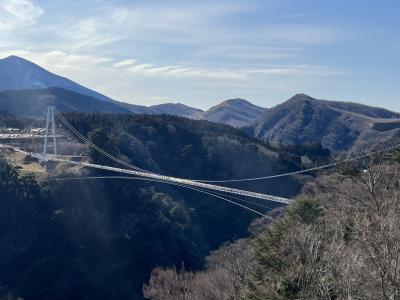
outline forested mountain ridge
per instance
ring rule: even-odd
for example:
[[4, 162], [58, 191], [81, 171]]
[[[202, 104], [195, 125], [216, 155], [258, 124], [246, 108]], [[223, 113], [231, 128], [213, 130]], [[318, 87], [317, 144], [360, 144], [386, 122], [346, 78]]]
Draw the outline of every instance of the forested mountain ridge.
[[97, 112], [122, 113], [131, 114], [131, 111], [121, 106], [110, 101], [102, 101], [97, 98], [77, 93], [66, 89], [53, 87], [52, 88], [40, 89], [32, 89], [13, 91], [0, 91], [0, 103], [2, 110], [10, 115], [17, 117], [43, 118], [46, 116], [47, 106], [53, 106], [60, 112], [71, 112], [75, 111], [88, 112]]
[[319, 100], [304, 94], [298, 94], [283, 103], [265, 111], [258, 121], [243, 130], [252, 135], [269, 143], [292, 144], [297, 145], [309, 142], [321, 142], [323, 146], [335, 152], [361, 149], [370, 150], [371, 145], [384, 144], [393, 138], [400, 137], [400, 114], [384, 109], [353, 103]]

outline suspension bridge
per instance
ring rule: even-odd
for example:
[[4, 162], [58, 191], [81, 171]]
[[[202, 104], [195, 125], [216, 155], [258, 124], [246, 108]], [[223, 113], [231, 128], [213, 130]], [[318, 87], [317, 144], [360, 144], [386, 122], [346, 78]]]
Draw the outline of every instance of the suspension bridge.
[[[184, 178], [173, 177], [151, 172], [130, 164], [115, 157], [106, 152], [93, 143], [75, 129], [62, 115], [55, 111], [54, 107], [49, 107], [47, 113], [43, 152], [42, 154], [36, 153], [30, 154], [46, 164], [49, 161], [64, 163], [101, 170], [105, 170], [135, 177], [174, 185], [189, 188], [230, 202], [260, 214], [260, 213], [233, 200], [227, 198], [220, 194], [214, 194], [218, 192], [229, 194], [276, 202], [282, 204], [288, 204], [292, 202], [291, 199], [260, 193], [213, 184], [198, 181]], [[111, 160], [122, 165], [127, 168], [118, 168], [110, 166], [90, 163], [79, 161], [74, 161], [59, 157], [57, 152], [55, 116], [76, 136], [89, 146], [102, 154]], [[53, 150], [54, 154], [47, 153], [49, 137], [53, 138], [52, 139]]]
[[[116, 173], [123, 174], [126, 176], [107, 176], [110, 178], [121, 179], [145, 180], [164, 183], [193, 190], [224, 200], [258, 214], [267, 217], [266, 215], [243, 204], [236, 201], [248, 202], [234, 196], [242, 196], [259, 200], [270, 201], [285, 205], [290, 204], [294, 200], [286, 198], [234, 188], [223, 186], [217, 183], [254, 181], [282, 177], [335, 167], [344, 162], [350, 162], [372, 156], [379, 153], [392, 151], [400, 148], [400, 144], [393, 145], [384, 149], [361, 155], [345, 160], [339, 161], [310, 169], [287, 173], [261, 177], [224, 180], [196, 180], [163, 175], [142, 169], [118, 158], [113, 156], [94, 144], [73, 127], [61, 114], [56, 111], [54, 107], [48, 107], [44, 140], [43, 153], [37, 153], [23, 152], [27, 155], [37, 158], [46, 167], [49, 162], [55, 162], [80, 166], [94, 169], [110, 171]], [[75, 161], [59, 154], [57, 150], [56, 117], [73, 134], [89, 146], [114, 162], [119, 164], [125, 168], [119, 168], [111, 166], [95, 164], [81, 161]], [[49, 139], [51, 139], [52, 143], [53, 154], [48, 153]], [[108, 178], [102, 177], [89, 177], [91, 178]], [[64, 180], [55, 178], [49, 180]], [[257, 203], [249, 202], [251, 204], [258, 205]], [[70, 179], [80, 179], [79, 178], [68, 178]]]

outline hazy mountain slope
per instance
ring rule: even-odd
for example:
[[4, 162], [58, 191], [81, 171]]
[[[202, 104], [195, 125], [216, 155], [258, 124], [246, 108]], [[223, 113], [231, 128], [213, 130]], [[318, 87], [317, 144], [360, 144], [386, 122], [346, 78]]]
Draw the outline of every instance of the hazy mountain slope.
[[169, 103], [152, 106], [149, 107], [149, 111], [146, 113], [159, 114], [166, 114], [189, 118], [209, 121], [233, 126], [234, 127], [240, 127], [248, 125], [252, 123], [259, 118], [265, 109], [257, 106], [244, 99], [230, 99], [210, 108], [209, 110], [205, 111], [178, 103]]
[[142, 106], [120, 102], [115, 101], [113, 102], [137, 114], [164, 114], [200, 120], [205, 120], [217, 123], [226, 124], [235, 127], [240, 127], [249, 125], [259, 118], [262, 113], [265, 109], [252, 104], [246, 100], [240, 99], [231, 99], [222, 102], [206, 111], [179, 103], [168, 103], [150, 106]]
[[182, 117], [193, 118], [198, 119], [199, 117], [203, 112], [202, 110], [195, 108], [179, 103], [168, 103], [164, 104], [156, 105], [149, 107], [152, 113], [157, 114], [168, 114]]
[[242, 99], [229, 99], [213, 107], [208, 110], [202, 115], [202, 119], [214, 122], [219, 123], [230, 125], [236, 127], [240, 127], [248, 125], [252, 123], [259, 118], [265, 109], [254, 105], [246, 100]]
[[0, 92], [0, 104], [1, 110], [17, 117], [32, 117], [36, 118], [44, 117], [48, 105], [55, 106], [58, 111], [63, 112], [99, 112], [122, 113], [132, 114], [130, 111], [118, 105], [111, 102], [99, 100], [99, 99], [60, 88], [49, 88], [45, 89], [10, 91], [10, 90]]
[[241, 127], [249, 125], [259, 118], [266, 109], [253, 104], [246, 100], [242, 99], [229, 99], [213, 107], [208, 110], [203, 114], [202, 119], [218, 123], [227, 124], [236, 127]]
[[[373, 107], [366, 105], [357, 103], [338, 101], [329, 101], [329, 106], [331, 107], [350, 112], [352, 112], [374, 118], [395, 119], [400, 119], [400, 113], [393, 112], [383, 108], [377, 107]], [[328, 102], [325, 100], [319, 100], [320, 102], [324, 103]]]
[[112, 102], [136, 114], [163, 114], [196, 119], [200, 119], [203, 112], [202, 110], [178, 103], [168, 103], [151, 106], [144, 106], [127, 103], [112, 100]]
[[[400, 118], [400, 114], [396, 113], [380, 108], [370, 107], [353, 103], [327, 101], [315, 99], [304, 94], [298, 94], [287, 101], [268, 110], [251, 126], [245, 129], [248, 133], [252, 134], [258, 138], [272, 142], [288, 144], [301, 144], [307, 142], [321, 142], [322, 145], [334, 151], [347, 150], [351, 149], [355, 145], [368, 146], [368, 139], [373, 139], [374, 144], [388, 142], [392, 138], [400, 135], [400, 130], [395, 118]], [[392, 125], [386, 125], [387, 131], [382, 134], [377, 130], [377, 126], [382, 130], [385, 126], [376, 124], [384, 124], [388, 122]], [[392, 118], [387, 120], [383, 118]]]
[[111, 100], [111, 102], [128, 110], [132, 113], [137, 114], [149, 114], [150, 112], [150, 111], [149, 107], [145, 106], [138, 105], [124, 102], [117, 101], [115, 100]]
[[[64, 77], [59, 76], [48, 71], [36, 64], [17, 56], [10, 56], [0, 60], [0, 91], [12, 90], [41, 89], [56, 87], [66, 89], [80, 94], [89, 96], [114, 103], [114, 106], [109, 106], [111, 113], [116, 110], [115, 106], [120, 106], [122, 111], [127, 110], [136, 114], [166, 114], [196, 119], [203, 119], [219, 123], [228, 124], [237, 127], [246, 126], [253, 122], [260, 116], [264, 109], [260, 107], [256, 106], [245, 100], [239, 99], [233, 99], [225, 101], [218, 105], [213, 107], [206, 112], [180, 103], [169, 103], [151, 106], [150, 107], [116, 101], [97, 92], [89, 89]], [[83, 102], [80, 106], [76, 101], [72, 111], [86, 111]], [[106, 106], [101, 106], [97, 111], [105, 111]], [[18, 113], [16, 108], [13, 112], [18, 115], [27, 113]], [[81, 106], [83, 110], [79, 110]], [[70, 99], [75, 101], [77, 99]]]
[[[66, 89], [77, 93], [113, 102], [115, 106], [108, 106], [111, 110], [108, 112], [114, 112], [116, 104], [124, 109], [137, 114], [168, 114], [180, 116], [189, 117], [196, 112], [200, 110], [179, 104], [163, 104], [152, 107], [143, 106], [115, 101], [95, 91], [89, 89], [64, 77], [59, 76], [48, 71], [36, 64], [17, 56], [10, 56], [0, 60], [0, 91], [13, 90], [40, 89], [55, 87]], [[80, 105], [76, 105], [73, 110], [78, 112]], [[103, 111], [107, 106], [101, 106], [98, 111]]]
[[25, 59], [15, 56], [10, 56], [0, 60], [0, 90], [10, 90], [33, 89], [39, 89], [53, 87], [57, 87], [67, 89], [82, 94], [94, 97], [103, 100], [109, 100], [111, 99], [95, 91], [91, 90], [68, 79], [54, 74], [35, 64]]

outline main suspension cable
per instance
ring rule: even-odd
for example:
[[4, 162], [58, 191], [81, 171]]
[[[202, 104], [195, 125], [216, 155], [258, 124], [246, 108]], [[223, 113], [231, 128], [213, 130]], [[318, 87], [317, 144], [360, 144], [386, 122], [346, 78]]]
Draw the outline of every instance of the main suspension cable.
[[193, 187], [183, 184], [168, 182], [160, 180], [136, 177], [124, 176], [89, 176], [87, 177], [75, 177], [61, 178], [43, 179], [37, 180], [42, 182], [61, 181], [83, 180], [90, 179], [119, 179], [134, 180], [149, 181], [168, 184], [185, 188], [193, 190], [215, 197], [245, 209], [261, 216], [265, 217], [274, 222], [277, 222], [273, 218], [258, 211], [236, 202], [218, 194], [213, 193], [202, 189]]
[[[302, 170], [272, 175], [257, 177], [246, 178], [238, 179], [214, 180], [210, 180], [192, 179], [192, 181], [208, 183], [220, 183], [239, 182], [243, 182], [265, 180], [278, 178], [290, 176], [298, 174], [302, 174], [325, 169], [330, 168], [337, 166], [341, 164], [352, 162], [383, 153], [387, 153], [400, 148], [400, 144], [394, 144], [396, 145], [389, 146], [381, 150], [376, 150], [369, 153], [363, 154], [350, 158], [324, 165]], [[132, 169], [148, 173], [158, 174], [138, 167], [123, 161], [117, 158], [106, 152], [94, 144], [86, 138], [81, 134], [56, 111], [56, 114], [64, 124], [80, 138], [86, 142], [93, 148], [114, 161]]]
[[57, 117], [61, 120], [63, 124], [69, 128], [72, 132], [85, 142], [91, 147], [105, 156], [110, 159], [131, 169], [137, 170], [142, 172], [151, 173], [150, 171], [143, 169], [140, 168], [115, 157], [103, 150], [85, 137], [78, 131], [60, 114], [56, 111], [56, 113]]
[[238, 179], [218, 180], [192, 180], [194, 181], [208, 183], [219, 183], [238, 182], [255, 181], [271, 179], [290, 176], [293, 175], [306, 173], [319, 170], [330, 168], [337, 166], [341, 164], [348, 163], [360, 160], [369, 157], [384, 153], [387, 153], [400, 148], [400, 144], [396, 144], [385, 148], [381, 150], [376, 150], [369, 153], [359, 155], [352, 158], [347, 159], [328, 164], [307, 169], [279, 174], [266, 176], [249, 178]]

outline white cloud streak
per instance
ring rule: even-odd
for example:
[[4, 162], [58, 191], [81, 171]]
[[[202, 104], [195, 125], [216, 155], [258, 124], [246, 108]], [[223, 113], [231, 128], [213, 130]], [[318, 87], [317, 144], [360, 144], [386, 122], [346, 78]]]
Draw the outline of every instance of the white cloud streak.
[[123, 70], [128, 74], [140, 75], [150, 77], [176, 78], [174, 79], [185, 78], [224, 79], [234, 79], [238, 80], [243, 79], [250, 79], [257, 76], [275, 76], [308, 75], [313, 74], [317, 76], [337, 76], [347, 74], [343, 71], [335, 71], [325, 67], [306, 65], [278, 66], [259, 68], [212, 68], [183, 66], [157, 66], [153, 64], [144, 64], [140, 63], [135, 59], [128, 59], [114, 64], [113, 67]]
[[[262, 44], [257, 47], [269, 50], [262, 57], [271, 59], [291, 57], [293, 55], [291, 42], [299, 45], [310, 44], [327, 43], [337, 39], [339, 34], [335, 28], [324, 26], [317, 27], [304, 24], [300, 25], [295, 23], [279, 24], [270, 23], [261, 25], [257, 30], [243, 30], [235, 25], [229, 26], [219, 21], [230, 16], [233, 17], [257, 9], [257, 5], [244, 2], [230, 2], [220, 1], [203, 4], [194, 2], [180, 3], [179, 8], [173, 5], [155, 4], [150, 1], [137, 5], [118, 6], [105, 2], [103, 7], [93, 15], [77, 18], [73, 18], [61, 25], [54, 26], [54, 31], [65, 40], [65, 46], [70, 50], [92, 49], [122, 42], [129, 43], [131, 48], [139, 48], [134, 44], [148, 43], [191, 46], [196, 45], [197, 51], [202, 52], [204, 47], [221, 51], [242, 45], [256, 46], [256, 41]], [[275, 50], [284, 50], [279, 52]]]
[[124, 67], [133, 65], [138, 61], [134, 59], [126, 59], [128, 60], [124, 60], [116, 63], [112, 66], [119, 68], [120, 67]]
[[[201, 93], [201, 100], [213, 96], [216, 90], [225, 95], [246, 97], [248, 91], [282, 90], [305, 86], [302, 80], [314, 83], [324, 77], [347, 75], [344, 71], [327, 66], [314, 65], [309, 56], [311, 47], [332, 43], [340, 37], [340, 31], [323, 23], [320, 27], [307, 22], [297, 23], [290, 17], [284, 23], [276, 19], [252, 23], [251, 14], [260, 14], [259, 5], [268, 6], [266, 1], [251, 2], [243, 1], [175, 1], [167, 2], [155, 0], [149, 1], [83, 1], [78, 5], [71, 3], [72, 8], [64, 12], [59, 6], [71, 4], [63, 1], [49, 2], [40, 2], [43, 8], [29, 0], [0, 0], [0, 35], [7, 43], [5, 48], [0, 48], [2, 56], [13, 54], [27, 58], [60, 75], [65, 76], [116, 99], [146, 104], [145, 100], [154, 101], [158, 98], [197, 99], [192, 95]], [[46, 9], [46, 19], [41, 17]], [[247, 20], [245, 24], [235, 20]]]
[[107, 63], [111, 61], [109, 58], [90, 55], [83, 55], [67, 53], [63, 51], [59, 50], [54, 50], [47, 52], [37, 52], [26, 50], [17, 50], [19, 51], [0, 52], [0, 56], [5, 57], [11, 55], [15, 55], [23, 57], [50, 70], [54, 70], [54, 72], [64, 72], [74, 70], [82, 70], [94, 68], [99, 68]]
[[44, 12], [42, 8], [29, 0], [2, 0], [0, 3], [0, 30], [12, 30], [21, 27], [31, 26], [34, 25]]

